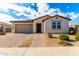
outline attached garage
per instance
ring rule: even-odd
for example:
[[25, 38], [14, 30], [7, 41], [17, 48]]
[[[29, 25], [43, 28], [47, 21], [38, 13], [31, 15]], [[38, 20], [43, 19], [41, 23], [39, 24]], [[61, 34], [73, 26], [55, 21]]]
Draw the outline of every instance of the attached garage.
[[33, 33], [33, 24], [15, 24], [15, 32], [18, 33]]

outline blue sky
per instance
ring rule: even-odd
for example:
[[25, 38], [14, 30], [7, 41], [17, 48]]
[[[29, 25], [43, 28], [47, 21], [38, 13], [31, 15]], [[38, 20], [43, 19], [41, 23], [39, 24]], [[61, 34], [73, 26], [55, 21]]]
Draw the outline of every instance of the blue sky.
[[56, 10], [59, 15], [67, 17], [72, 19], [73, 20], [68, 23], [71, 24], [79, 23], [79, 3], [0, 3], [0, 21], [4, 22], [8, 22], [12, 20], [22, 20], [33, 19], [37, 17], [42, 16], [47, 14], [52, 16], [55, 15], [55, 12]]

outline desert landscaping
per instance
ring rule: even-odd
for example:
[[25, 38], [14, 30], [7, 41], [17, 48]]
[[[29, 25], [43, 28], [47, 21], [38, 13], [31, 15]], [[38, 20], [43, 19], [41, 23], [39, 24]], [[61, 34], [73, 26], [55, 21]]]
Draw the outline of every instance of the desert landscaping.
[[[65, 46], [63, 47], [70, 46], [79, 46], [79, 41], [76, 41], [75, 39], [75, 35], [69, 35], [69, 37], [70, 41], [65, 41], [67, 42], [65, 43], [61, 44], [61, 41], [63, 41], [59, 39], [59, 35], [61, 34], [52, 34], [52, 37], [49, 37], [48, 34], [30, 34], [16, 33], [7, 33], [4, 35], [0, 35], [0, 47], [61, 47]], [[68, 42], [69, 45], [67, 45], [67, 43]], [[66, 35], [68, 35], [67, 33]]]

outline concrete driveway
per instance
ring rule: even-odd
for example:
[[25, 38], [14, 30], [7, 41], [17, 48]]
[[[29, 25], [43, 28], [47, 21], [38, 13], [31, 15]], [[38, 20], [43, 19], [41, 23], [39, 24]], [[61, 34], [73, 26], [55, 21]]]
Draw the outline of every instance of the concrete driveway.
[[32, 34], [24, 34], [20, 33], [22, 34], [18, 33], [20, 34], [10, 33], [6, 33], [6, 35], [0, 35], [0, 47], [17, 47], [22, 44], [22, 43], [27, 37], [31, 35]]

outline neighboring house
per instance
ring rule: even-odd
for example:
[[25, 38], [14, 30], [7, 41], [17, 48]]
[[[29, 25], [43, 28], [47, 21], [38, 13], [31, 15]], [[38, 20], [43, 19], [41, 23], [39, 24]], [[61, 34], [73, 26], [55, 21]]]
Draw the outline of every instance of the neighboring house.
[[79, 33], [79, 24], [76, 25], [77, 33]]
[[78, 34], [79, 32], [79, 24], [74, 24], [70, 25], [70, 27], [75, 28]]
[[3, 22], [0, 22], [0, 32], [6, 32], [6, 30], [9, 26], [11, 29], [11, 25], [7, 23]]
[[73, 24], [68, 27], [70, 27], [75, 28], [77, 24]]
[[58, 15], [53, 16], [45, 15], [43, 16], [42, 16], [32, 20], [20, 21], [10, 21], [12, 24], [12, 31], [18, 33], [68, 33], [69, 23], [69, 22], [71, 19]]
[[12, 32], [11, 25], [9, 24], [7, 24], [3, 27], [5, 27], [5, 32]]
[[2, 23], [0, 23], [0, 32], [4, 32], [4, 27]]

